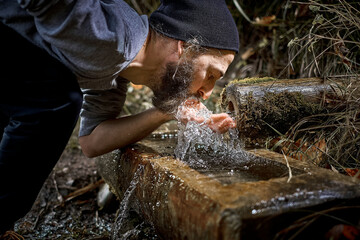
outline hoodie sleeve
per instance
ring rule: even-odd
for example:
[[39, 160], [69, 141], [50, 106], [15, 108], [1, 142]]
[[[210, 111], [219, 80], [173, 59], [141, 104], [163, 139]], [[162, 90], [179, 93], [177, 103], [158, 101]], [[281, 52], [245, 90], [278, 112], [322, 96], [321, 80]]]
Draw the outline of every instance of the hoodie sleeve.
[[46, 0], [18, 0], [19, 5], [35, 18], [34, 20], [37, 30], [41, 36], [50, 46], [50, 50], [53, 51], [58, 58], [77, 74], [80, 86], [84, 88], [100, 89], [116, 87], [116, 79], [119, 72], [126, 68], [129, 63], [133, 60], [141, 48], [148, 34], [148, 21], [146, 16], [140, 16], [129, 6], [124, 1], [114, 0], [56, 0], [52, 1]]

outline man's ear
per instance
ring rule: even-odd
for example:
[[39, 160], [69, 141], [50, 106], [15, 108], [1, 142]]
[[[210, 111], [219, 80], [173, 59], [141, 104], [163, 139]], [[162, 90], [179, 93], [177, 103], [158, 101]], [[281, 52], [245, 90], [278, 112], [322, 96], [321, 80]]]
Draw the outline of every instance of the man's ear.
[[184, 51], [184, 42], [180, 40], [178, 40], [177, 45], [177, 52], [180, 59]]

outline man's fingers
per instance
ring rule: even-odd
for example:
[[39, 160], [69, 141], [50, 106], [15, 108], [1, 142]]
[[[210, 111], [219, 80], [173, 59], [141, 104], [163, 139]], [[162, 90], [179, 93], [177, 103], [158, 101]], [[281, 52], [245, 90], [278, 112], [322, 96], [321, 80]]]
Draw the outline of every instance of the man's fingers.
[[236, 123], [235, 122], [228, 114], [224, 113], [220, 114], [216, 114], [212, 115], [211, 120], [208, 124], [209, 126], [213, 131], [223, 133], [227, 131], [231, 128], [235, 128], [236, 127]]
[[200, 109], [205, 107], [202, 103], [195, 99], [189, 99], [184, 102], [180, 109], [178, 116], [178, 120], [185, 124], [190, 121], [193, 121], [201, 124], [205, 122], [206, 125], [215, 132], [224, 133], [230, 129], [230, 128], [234, 128], [236, 127], [236, 123], [235, 122], [229, 115], [225, 113], [213, 114], [207, 119], [205, 119], [205, 117], [197, 115]]

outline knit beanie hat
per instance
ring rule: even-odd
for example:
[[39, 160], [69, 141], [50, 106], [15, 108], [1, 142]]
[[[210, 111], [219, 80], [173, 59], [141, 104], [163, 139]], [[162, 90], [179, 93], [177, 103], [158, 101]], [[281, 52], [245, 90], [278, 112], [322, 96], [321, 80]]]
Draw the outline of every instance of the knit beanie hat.
[[150, 15], [149, 21], [152, 28], [168, 37], [184, 41], [186, 42], [195, 38], [201, 46], [234, 51], [238, 53], [239, 47], [239, 34], [233, 18], [224, 0], [162, 0], [160, 7]]

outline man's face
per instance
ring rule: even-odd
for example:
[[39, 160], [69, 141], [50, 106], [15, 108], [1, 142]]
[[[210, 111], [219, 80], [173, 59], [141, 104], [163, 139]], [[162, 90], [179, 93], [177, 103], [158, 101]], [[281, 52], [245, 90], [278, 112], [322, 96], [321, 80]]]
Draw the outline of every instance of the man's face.
[[234, 58], [234, 52], [225, 50], [209, 49], [206, 53], [187, 59], [178, 63], [167, 63], [165, 71], [160, 77], [161, 81], [159, 85], [153, 87], [154, 96], [153, 99], [153, 105], [163, 112], [168, 113], [176, 113], [177, 107], [189, 97], [193, 97], [207, 99], [210, 95], [215, 85], [216, 80], [220, 79], [225, 73], [228, 67]]
[[178, 64], [176, 63], [168, 63], [166, 66], [165, 72], [162, 74], [159, 85], [153, 87], [154, 96], [152, 100], [154, 106], [163, 112], [168, 113], [175, 113], [177, 108], [185, 99], [189, 97], [189, 87], [192, 81], [193, 77], [193, 64], [190, 62], [183, 62]]

